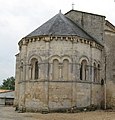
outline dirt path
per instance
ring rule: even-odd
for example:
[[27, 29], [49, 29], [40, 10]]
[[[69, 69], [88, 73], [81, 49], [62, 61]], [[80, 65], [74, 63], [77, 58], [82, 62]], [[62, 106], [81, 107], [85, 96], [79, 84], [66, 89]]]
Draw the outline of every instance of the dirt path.
[[97, 111], [91, 112], [75, 113], [67, 113], [69, 114], [63, 113], [51, 113], [47, 114], [35, 113], [19, 113], [15, 112], [15, 108], [11, 107], [0, 107], [0, 120], [115, 120], [115, 112], [111, 112]]

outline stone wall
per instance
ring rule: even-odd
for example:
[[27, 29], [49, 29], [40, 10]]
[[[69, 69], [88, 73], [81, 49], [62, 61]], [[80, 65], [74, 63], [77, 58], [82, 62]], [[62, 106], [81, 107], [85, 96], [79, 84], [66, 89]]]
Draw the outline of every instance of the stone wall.
[[66, 16], [80, 26], [85, 30], [89, 33], [88, 34], [92, 35], [92, 37], [96, 38], [98, 41], [103, 42], [104, 30], [104, 25], [105, 17], [100, 15], [90, 13], [78, 11], [76, 10], [73, 10], [69, 11], [67, 14], [66, 12]]
[[[19, 108], [26, 108], [27, 111], [40, 111], [46, 109], [52, 110], [66, 108], [70, 108], [74, 106], [81, 107], [85, 107], [91, 105], [91, 104], [100, 105], [102, 98], [100, 97], [102, 92], [100, 83], [99, 79], [98, 82], [94, 83], [93, 68], [93, 62], [96, 62], [96, 64], [100, 63], [101, 65], [101, 51], [102, 47], [96, 43], [88, 40], [77, 37], [59, 37], [51, 38], [50, 36], [49, 41], [46, 42], [43, 37], [41, 41], [29, 39], [28, 40], [24, 39], [22, 41], [20, 49], [20, 53], [18, 57], [17, 64], [19, 68], [19, 72], [16, 73], [16, 76], [18, 76], [16, 85], [18, 86], [18, 89], [16, 89], [16, 93], [19, 93], [18, 99], [19, 105], [18, 103]], [[30, 71], [29, 73], [31, 66], [30, 68], [31, 63], [30, 62], [32, 58], [36, 58], [39, 62], [39, 74], [40, 74], [38, 79], [32, 79], [29, 77]], [[80, 80], [80, 67], [81, 61], [86, 58], [88, 64], [87, 71], [87, 76], [86, 81], [84, 81]], [[53, 79], [53, 68], [52, 64], [54, 59], [60, 60], [59, 61], [59, 80], [57, 80]], [[64, 59], [68, 59], [69, 62], [68, 75], [69, 76], [67, 80], [65, 80], [64, 81], [62, 72], [63, 62]]]
[[112, 28], [111, 24], [109, 23], [110, 26], [106, 25], [108, 24], [106, 22], [105, 31], [105, 40], [106, 56], [106, 62], [107, 66], [106, 64], [107, 69], [106, 73], [107, 89], [107, 107], [115, 107], [115, 91], [114, 93], [115, 89], [115, 28]]
[[[99, 106], [100, 106], [104, 103], [106, 107], [115, 107], [115, 93], [114, 95], [115, 87], [115, 52], [114, 54], [115, 48], [115, 28], [112, 24], [105, 20], [104, 16], [78, 11], [72, 10], [64, 15], [70, 19], [77, 24], [89, 34], [93, 37], [92, 40], [81, 38], [77, 36], [38, 36], [31, 38], [24, 38], [20, 40], [19, 45], [20, 53], [16, 57], [16, 81], [15, 85], [16, 89], [15, 96], [15, 105], [21, 109], [25, 107], [27, 111], [41, 111], [45, 109], [48, 110], [52, 110], [70, 108], [74, 106], [81, 107], [85, 107], [93, 104]], [[31, 76], [31, 70], [32, 68], [31, 61], [34, 57], [38, 62], [39, 71], [39, 75], [38, 79], [33, 79]], [[82, 60], [86, 60], [87, 66], [86, 72], [86, 76], [85, 80], [81, 80], [80, 76], [80, 72], [81, 64]], [[100, 65], [100, 77], [95, 83], [94, 78], [94, 63], [96, 63], [96, 66]], [[58, 66], [56, 72], [54, 72], [54, 68], [53, 63], [56, 58]], [[105, 84], [101, 86], [101, 81], [103, 78]], [[66, 60], [65, 63], [67, 65], [64, 69], [64, 60]]]

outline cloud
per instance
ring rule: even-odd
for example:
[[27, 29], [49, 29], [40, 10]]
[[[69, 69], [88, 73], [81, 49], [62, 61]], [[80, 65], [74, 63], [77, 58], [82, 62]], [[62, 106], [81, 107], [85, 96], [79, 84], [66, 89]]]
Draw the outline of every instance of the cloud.
[[59, 12], [60, 8], [62, 12], [62, 13], [66, 13], [67, 11], [71, 10], [72, 6], [73, 5], [70, 4], [75, 3], [75, 9], [78, 10], [89, 12], [93, 12], [93, 13], [105, 15], [110, 21], [111, 22], [115, 24], [115, 19], [114, 15], [115, 7], [115, 2], [108, 0], [95, 0], [97, 1], [91, 0], [44, 0], [0, 0], [0, 53], [0, 81], [1, 81], [5, 78], [15, 75], [15, 54], [19, 53], [18, 52], [18, 43], [20, 39], [28, 34], [45, 22]]

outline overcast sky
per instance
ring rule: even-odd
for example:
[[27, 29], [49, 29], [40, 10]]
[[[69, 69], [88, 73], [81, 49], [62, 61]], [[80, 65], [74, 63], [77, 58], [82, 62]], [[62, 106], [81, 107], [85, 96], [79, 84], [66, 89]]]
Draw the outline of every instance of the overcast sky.
[[106, 20], [107, 19], [112, 23], [115, 25], [115, 4], [114, 0], [0, 0], [0, 83], [2, 83], [2, 80], [12, 76], [15, 76], [15, 53], [16, 55], [19, 51], [18, 50], [18, 42], [21, 38], [25, 36], [31, 32], [45, 22], [59, 12], [60, 8], [63, 14], [67, 12], [72, 9], [72, 3], [74, 3], [75, 4], [74, 9], [77, 10], [93, 13], [102, 15], [106, 16]]

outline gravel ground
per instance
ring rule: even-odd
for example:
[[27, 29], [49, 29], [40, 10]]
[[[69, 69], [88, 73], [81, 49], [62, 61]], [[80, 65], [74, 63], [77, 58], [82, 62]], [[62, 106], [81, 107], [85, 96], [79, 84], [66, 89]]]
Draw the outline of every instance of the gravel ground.
[[15, 108], [11, 107], [0, 107], [0, 120], [115, 120], [115, 112], [111, 112], [99, 111], [88, 112], [76, 113], [51, 113], [47, 114], [35, 113], [19, 113], [15, 111]]

